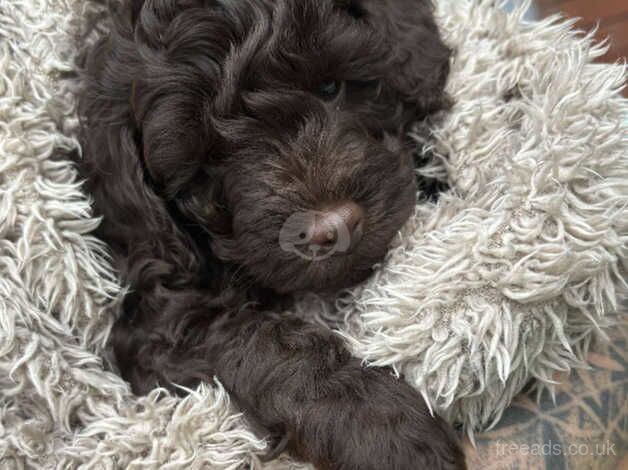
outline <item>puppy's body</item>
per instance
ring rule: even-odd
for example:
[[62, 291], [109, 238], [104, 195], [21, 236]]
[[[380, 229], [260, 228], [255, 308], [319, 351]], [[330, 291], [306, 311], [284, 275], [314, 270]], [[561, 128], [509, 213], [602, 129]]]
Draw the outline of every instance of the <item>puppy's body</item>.
[[[121, 372], [139, 394], [158, 386], [193, 385], [216, 374], [250, 418], [295, 456], [327, 469], [378, 469], [464, 468], [456, 439], [441, 420], [432, 418], [419, 395], [384, 369], [364, 369], [333, 334], [323, 328], [251, 307], [284, 294], [305, 290], [329, 290], [356, 283], [385, 255], [390, 240], [414, 209], [416, 189], [411, 156], [404, 136], [409, 124], [442, 107], [449, 52], [440, 39], [426, 0], [133, 0], [113, 14], [111, 34], [98, 43], [87, 58], [87, 86], [81, 101], [84, 153], [81, 166], [98, 212], [104, 216], [98, 235], [111, 246], [123, 280], [130, 286], [121, 317], [112, 333], [112, 343]], [[304, 254], [297, 249], [299, 232], [316, 249]]]

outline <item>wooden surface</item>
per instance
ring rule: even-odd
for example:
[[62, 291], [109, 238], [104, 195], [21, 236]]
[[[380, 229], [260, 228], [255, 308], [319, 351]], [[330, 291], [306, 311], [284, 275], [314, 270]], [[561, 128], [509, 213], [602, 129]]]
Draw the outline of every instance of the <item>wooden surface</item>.
[[570, 17], [577, 17], [581, 18], [577, 26], [583, 29], [592, 29], [599, 21], [599, 29], [597, 37], [601, 40], [609, 36], [611, 43], [611, 48], [606, 56], [600, 60], [604, 62], [613, 62], [617, 60], [625, 60], [628, 55], [628, 0], [536, 0], [536, 6], [541, 16], [546, 16], [555, 13], [560, 12]]

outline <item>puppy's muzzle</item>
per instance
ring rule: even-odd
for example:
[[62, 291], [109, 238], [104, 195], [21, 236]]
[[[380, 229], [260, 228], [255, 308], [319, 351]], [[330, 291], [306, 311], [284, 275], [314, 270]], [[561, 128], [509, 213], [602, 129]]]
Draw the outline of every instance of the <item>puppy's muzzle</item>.
[[342, 254], [350, 252], [360, 241], [364, 232], [365, 218], [365, 211], [361, 206], [352, 201], [344, 201], [323, 206], [320, 210], [296, 213], [289, 217], [282, 227], [279, 239], [280, 245], [283, 250], [295, 253], [301, 257], [311, 260], [320, 260], [336, 254]]

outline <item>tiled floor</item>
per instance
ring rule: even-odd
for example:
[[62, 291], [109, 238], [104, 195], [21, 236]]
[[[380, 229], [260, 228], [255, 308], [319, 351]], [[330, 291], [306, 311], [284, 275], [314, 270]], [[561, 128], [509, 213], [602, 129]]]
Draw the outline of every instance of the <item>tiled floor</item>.
[[[628, 381], [628, 326], [620, 325], [609, 332], [611, 342], [597, 341], [589, 355], [590, 369], [574, 370], [569, 378], [562, 376], [556, 377], [563, 383], [557, 387], [556, 403], [546, 394], [538, 404], [533, 396], [523, 394], [516, 399], [493, 430], [476, 434], [476, 446], [467, 443], [466, 451], [469, 470], [628, 470], [628, 400], [626, 396], [626, 385]], [[628, 312], [628, 303], [622, 312]]]

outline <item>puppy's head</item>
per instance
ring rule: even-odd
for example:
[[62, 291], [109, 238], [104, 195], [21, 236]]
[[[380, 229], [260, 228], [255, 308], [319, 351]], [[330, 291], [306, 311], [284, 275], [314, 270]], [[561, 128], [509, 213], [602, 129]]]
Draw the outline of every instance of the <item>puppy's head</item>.
[[409, 124], [442, 106], [444, 82], [448, 71], [449, 51], [440, 39], [427, 0], [188, 0], [184, 2], [159, 1], [134, 1], [129, 25], [139, 60], [130, 92], [132, 114], [140, 133], [144, 165], [151, 185], [185, 221], [203, 228], [217, 258], [236, 265], [262, 285], [280, 291], [336, 289], [360, 281], [385, 254], [390, 240], [414, 209], [416, 188], [411, 153], [404, 137]]

